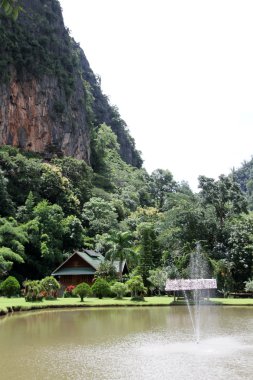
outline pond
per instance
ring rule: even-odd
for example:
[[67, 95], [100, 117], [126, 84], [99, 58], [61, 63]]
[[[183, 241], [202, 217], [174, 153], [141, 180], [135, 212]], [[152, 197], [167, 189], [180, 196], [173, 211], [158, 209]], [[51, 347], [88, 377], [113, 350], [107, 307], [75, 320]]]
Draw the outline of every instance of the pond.
[[174, 307], [143, 307], [95, 309], [62, 310], [22, 313], [0, 318], [0, 378], [5, 380], [14, 379], [36, 380], [57, 379], [73, 379], [77, 380], [102, 379], [112, 380], [117, 379], [163, 379], [182, 380], [186, 379], [215, 380], [228, 378], [232, 380], [253, 379], [253, 307], [202, 307], [201, 312], [201, 328], [200, 343], [196, 345], [187, 309], [183, 306]]

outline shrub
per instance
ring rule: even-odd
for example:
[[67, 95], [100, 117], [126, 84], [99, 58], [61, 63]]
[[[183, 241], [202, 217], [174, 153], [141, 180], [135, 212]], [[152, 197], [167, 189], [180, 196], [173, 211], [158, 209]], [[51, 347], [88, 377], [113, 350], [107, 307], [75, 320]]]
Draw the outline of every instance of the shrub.
[[25, 299], [27, 302], [31, 302], [42, 301], [43, 299], [47, 294], [48, 293], [44, 290], [42, 290], [42, 288], [41, 284], [39, 280], [28, 280], [23, 283], [24, 287], [24, 293]]
[[95, 296], [100, 299], [104, 297], [104, 296], [108, 296], [110, 293], [110, 287], [107, 281], [99, 278], [99, 279], [96, 280], [92, 286], [92, 291]]
[[83, 302], [83, 298], [89, 296], [91, 294], [91, 290], [90, 286], [86, 283], [82, 283], [76, 286], [74, 290], [73, 289], [73, 294], [76, 295], [80, 296], [81, 302]]
[[116, 294], [116, 298], [118, 299], [122, 299], [125, 294], [127, 290], [127, 289], [126, 285], [120, 282], [115, 282], [111, 287], [111, 289], [110, 287], [112, 293]]
[[138, 275], [136, 276], [134, 276], [128, 280], [126, 284], [128, 288], [131, 293], [131, 296], [132, 300], [144, 300], [144, 294], [146, 294], [146, 290], [147, 290], [143, 283], [142, 277]]
[[66, 298], [76, 297], [76, 294], [75, 296], [73, 292], [75, 288], [75, 286], [74, 285], [71, 285], [67, 286], [64, 292], [63, 297]]
[[1, 293], [9, 298], [12, 296], [18, 295], [20, 290], [20, 285], [16, 278], [12, 276], [9, 276], [8, 278], [1, 283]]
[[58, 281], [52, 276], [48, 276], [46, 277], [40, 281], [40, 283], [43, 291], [44, 290], [47, 292], [46, 299], [56, 299], [57, 297], [57, 290], [60, 289], [60, 285]]

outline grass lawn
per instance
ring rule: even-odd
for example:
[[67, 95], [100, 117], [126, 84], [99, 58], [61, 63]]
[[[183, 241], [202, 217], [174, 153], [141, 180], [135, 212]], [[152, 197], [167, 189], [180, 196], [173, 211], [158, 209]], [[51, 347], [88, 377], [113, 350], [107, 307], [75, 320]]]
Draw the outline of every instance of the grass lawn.
[[[130, 306], [168, 306], [173, 304], [173, 297], [162, 296], [160, 297], [145, 297], [145, 301], [131, 301], [130, 297], [126, 297], [122, 300], [118, 300], [111, 298], [105, 298], [101, 299], [95, 298], [85, 298], [84, 302], [80, 302], [80, 298], [59, 298], [53, 301], [49, 301], [45, 300], [41, 302], [26, 302], [24, 298], [10, 298], [0, 297], [0, 316], [12, 311], [24, 311], [36, 309], [50, 308], [73, 307], [85, 307]], [[210, 298], [211, 303], [219, 305], [244, 306], [253, 306], [253, 298], [246, 299], [222, 298]], [[180, 304], [180, 302], [174, 304]]]
[[162, 296], [160, 297], [145, 297], [145, 301], [131, 301], [130, 297], [126, 297], [122, 300], [118, 300], [111, 298], [105, 298], [101, 299], [95, 298], [84, 298], [84, 302], [80, 302], [80, 298], [59, 298], [56, 300], [51, 301], [44, 300], [41, 302], [26, 302], [24, 298], [10, 298], [0, 297], [0, 314], [4, 314], [8, 312], [8, 308], [12, 308], [13, 311], [37, 309], [43, 308], [54, 307], [58, 308], [63, 307], [90, 307], [113, 306], [163, 306], [170, 305], [171, 302], [173, 302], [173, 297]]
[[243, 306], [253, 306], [253, 298], [210, 298], [210, 302], [211, 301], [217, 304], [226, 305]]

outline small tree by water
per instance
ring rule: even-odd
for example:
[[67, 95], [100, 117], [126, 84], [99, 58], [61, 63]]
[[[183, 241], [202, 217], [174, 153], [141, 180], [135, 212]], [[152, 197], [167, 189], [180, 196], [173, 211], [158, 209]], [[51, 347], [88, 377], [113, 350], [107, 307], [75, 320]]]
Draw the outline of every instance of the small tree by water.
[[92, 286], [92, 291], [95, 296], [100, 299], [110, 294], [110, 287], [107, 281], [103, 279], [98, 278]]
[[86, 283], [80, 283], [80, 284], [76, 286], [73, 290], [73, 294], [78, 296], [80, 297], [80, 301], [83, 302], [84, 297], [89, 297], [87, 296], [91, 295], [91, 290], [90, 286]]
[[154, 286], [155, 290], [157, 290], [159, 295], [161, 295], [161, 292], [164, 292], [166, 283], [166, 281], [168, 277], [166, 269], [162, 268], [157, 268], [153, 270], [149, 270], [149, 274], [148, 281]]
[[114, 283], [111, 287], [111, 292], [114, 294], [116, 294], [116, 299], [122, 299], [125, 294], [127, 290], [127, 289], [126, 285], [120, 282], [118, 282]]
[[127, 281], [126, 284], [128, 288], [131, 293], [131, 296], [132, 300], [144, 300], [144, 294], [146, 294], [147, 288], [144, 286], [143, 281], [141, 276], [137, 275], [138, 276], [134, 276]]
[[20, 285], [16, 278], [12, 276], [10, 276], [7, 278], [1, 283], [0, 290], [3, 295], [9, 297], [7, 298], [18, 295], [20, 290]]

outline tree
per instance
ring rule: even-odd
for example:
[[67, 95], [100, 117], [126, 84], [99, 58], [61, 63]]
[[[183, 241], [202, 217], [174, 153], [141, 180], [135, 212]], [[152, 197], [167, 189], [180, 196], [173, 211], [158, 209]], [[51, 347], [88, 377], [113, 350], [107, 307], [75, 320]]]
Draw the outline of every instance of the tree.
[[105, 262], [101, 262], [96, 272], [95, 273], [95, 278], [101, 278], [109, 282], [113, 280], [117, 279], [117, 272], [115, 266], [111, 261], [107, 260], [103, 261]]
[[20, 0], [2, 0], [2, 1], [0, 4], [0, 8], [4, 8], [3, 9], [6, 15], [12, 17], [14, 21], [15, 20], [18, 18], [19, 12], [23, 10], [22, 5], [21, 7], [22, 1]]
[[169, 170], [157, 169], [151, 173], [151, 190], [153, 197], [155, 201], [155, 206], [159, 208], [161, 210], [163, 207], [165, 199], [167, 194], [175, 191], [177, 187], [176, 183], [173, 179], [173, 176]]
[[13, 215], [14, 213], [14, 206], [7, 189], [8, 181], [5, 177], [3, 172], [0, 168], [0, 208], [1, 216], [6, 216]]
[[76, 195], [80, 202], [81, 207], [83, 207], [84, 202], [88, 201], [91, 196], [92, 185], [93, 173], [91, 168], [82, 160], [78, 160], [72, 157], [64, 157], [60, 159], [58, 158], [53, 159], [51, 163], [60, 168], [63, 176], [69, 180], [69, 185], [74, 194]]
[[138, 227], [138, 235], [139, 245], [138, 249], [139, 253], [139, 272], [142, 276], [145, 286], [149, 285], [148, 284], [149, 271], [159, 266], [161, 261], [161, 256], [159, 246], [157, 239], [157, 234], [154, 227], [154, 223], [141, 223]]
[[159, 232], [159, 242], [163, 248], [164, 251], [178, 253], [189, 252], [194, 249], [197, 241], [201, 240], [205, 240], [208, 245], [210, 238], [210, 234], [213, 234], [214, 226], [215, 222], [209, 212], [209, 209], [204, 210], [197, 197], [195, 196], [182, 193], [172, 193], [167, 196], [164, 206], [164, 211], [157, 223], [157, 228]]
[[126, 285], [120, 282], [118, 282], [114, 283], [111, 287], [111, 289], [112, 293], [116, 294], [116, 299], [122, 299], [125, 294], [127, 290], [127, 289]]
[[2, 282], [0, 288], [1, 293], [9, 298], [12, 296], [18, 295], [18, 294], [20, 290], [20, 285], [16, 278], [12, 276], [10, 276]]
[[14, 262], [20, 263], [24, 263], [24, 245], [27, 241], [27, 234], [22, 226], [18, 226], [18, 223], [12, 218], [7, 219], [3, 218], [0, 218], [0, 246], [1, 244], [0, 253], [0, 274], [6, 273], [11, 269]]
[[251, 280], [249, 280], [245, 282], [245, 291], [248, 292], [253, 292], [253, 279]]
[[227, 251], [226, 256], [229, 261], [232, 265], [231, 274], [237, 290], [243, 290], [245, 281], [252, 276], [253, 272], [253, 214], [247, 215], [242, 215], [238, 218], [234, 218], [232, 222], [227, 225], [227, 245], [226, 243]]
[[[56, 204], [50, 205], [46, 200], [42, 200], [34, 209], [34, 214], [35, 218], [38, 222], [39, 230], [39, 241], [37, 240], [42, 257], [50, 263], [54, 265], [62, 260], [62, 256], [63, 236], [64, 232], [63, 225], [64, 215], [61, 207]], [[37, 231], [34, 232], [37, 233]]]
[[109, 239], [112, 244], [112, 246], [107, 252], [106, 257], [110, 257], [111, 261], [114, 262], [117, 258], [119, 261], [119, 275], [120, 281], [122, 281], [122, 277], [123, 265], [124, 261], [128, 259], [132, 260], [131, 259], [134, 254], [135, 253], [133, 249], [131, 248], [133, 243], [132, 242], [133, 237], [130, 231], [115, 231], [114, 233], [109, 236]]
[[148, 281], [154, 286], [154, 288], [158, 290], [158, 293], [160, 296], [161, 292], [164, 292], [167, 278], [168, 278], [168, 275], [166, 269], [162, 268], [155, 268], [157, 269], [150, 270], [149, 273]]
[[214, 275], [216, 276], [217, 280], [217, 286], [220, 292], [226, 297], [228, 296], [230, 292], [234, 290], [234, 283], [232, 275], [233, 263], [229, 262], [229, 260], [225, 259], [221, 259], [216, 261], [211, 259], [211, 263], [213, 267], [214, 271]]
[[84, 206], [82, 215], [83, 219], [87, 224], [89, 228], [89, 233], [94, 236], [96, 234], [101, 234], [109, 231], [117, 227], [117, 217], [116, 210], [113, 205], [109, 202], [101, 198], [96, 197], [92, 197]]
[[218, 181], [215, 181], [214, 179], [203, 176], [199, 176], [199, 187], [201, 190], [200, 195], [204, 205], [212, 205], [215, 211], [219, 228], [222, 229], [225, 221], [227, 217], [237, 215], [243, 212], [247, 212], [247, 202], [243, 194], [240, 189], [239, 185], [235, 181], [232, 176], [227, 176], [221, 175]]
[[53, 204], [56, 203], [60, 205], [64, 211], [68, 214], [75, 212], [79, 209], [80, 203], [77, 197], [74, 193], [70, 182], [67, 178], [63, 176], [61, 168], [57, 166], [46, 163], [42, 163], [42, 171], [40, 189], [40, 193], [42, 197], [46, 199]]
[[90, 286], [86, 283], [81, 283], [76, 286], [73, 291], [73, 294], [76, 295], [80, 296], [80, 301], [83, 302], [83, 298], [89, 296], [91, 294], [91, 290]]
[[147, 289], [145, 287], [141, 276], [137, 275], [138, 276], [134, 276], [127, 281], [126, 284], [128, 288], [131, 293], [132, 300], [141, 300], [145, 299], [143, 297], [146, 292]]
[[20, 263], [24, 263], [24, 261], [22, 257], [18, 254], [12, 251], [10, 248], [6, 247], [1, 247], [0, 250], [0, 277], [4, 275], [11, 270], [12, 267], [14, 262]]
[[92, 286], [92, 291], [95, 296], [100, 299], [104, 297], [105, 296], [109, 295], [110, 291], [110, 287], [107, 281], [103, 279], [99, 278], [94, 282], [94, 283]]
[[79, 249], [84, 246], [83, 245], [85, 236], [85, 231], [80, 220], [76, 216], [72, 215], [70, 215], [66, 218], [62, 220], [63, 234], [63, 247], [64, 251], [70, 252], [74, 250], [75, 249]]

